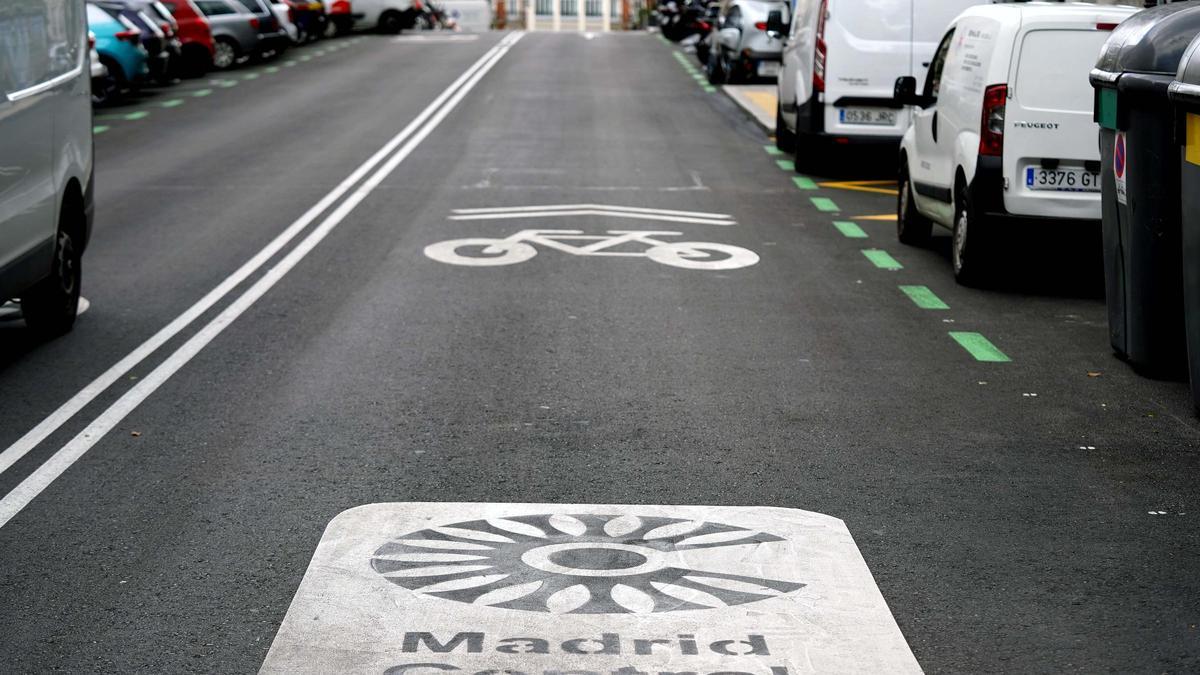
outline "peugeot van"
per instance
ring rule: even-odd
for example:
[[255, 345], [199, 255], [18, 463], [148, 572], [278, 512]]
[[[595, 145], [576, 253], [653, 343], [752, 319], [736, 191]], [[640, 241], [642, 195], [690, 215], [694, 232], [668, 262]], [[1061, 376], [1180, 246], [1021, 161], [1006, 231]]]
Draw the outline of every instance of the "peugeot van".
[[787, 27], [778, 86], [776, 140], [780, 150], [797, 153], [797, 166], [804, 165], [823, 140], [841, 145], [864, 143], [897, 143], [909, 123], [908, 112], [893, 99], [893, 87], [897, 77], [910, 75], [921, 81], [939, 39], [949, 22], [964, 9], [990, 0], [871, 0], [795, 0], [792, 23]]
[[1100, 221], [1100, 151], [1092, 114], [1093, 94], [1088, 76], [1110, 32], [1137, 9], [1071, 2], [1006, 4], [974, 7], [956, 19], [942, 37], [923, 86], [913, 76], [901, 77], [895, 84], [896, 100], [914, 106], [913, 122], [901, 141], [897, 230], [902, 243], [918, 244], [928, 239], [934, 222], [953, 231], [952, 260], [955, 278], [967, 285], [981, 280], [989, 266], [989, 240], [1002, 236], [1005, 222], [1029, 221], [1047, 227], [1060, 227], [1068, 221]]
[[84, 0], [5, 0], [0, 6], [0, 235], [0, 303], [18, 298], [27, 327], [44, 336], [62, 334], [73, 326], [78, 305], [81, 279], [81, 257], [89, 238], [92, 219], [92, 121], [88, 33]]
[[395, 34], [414, 26], [421, 7], [420, 0], [352, 0], [352, 15], [355, 29], [374, 30], [387, 34]]

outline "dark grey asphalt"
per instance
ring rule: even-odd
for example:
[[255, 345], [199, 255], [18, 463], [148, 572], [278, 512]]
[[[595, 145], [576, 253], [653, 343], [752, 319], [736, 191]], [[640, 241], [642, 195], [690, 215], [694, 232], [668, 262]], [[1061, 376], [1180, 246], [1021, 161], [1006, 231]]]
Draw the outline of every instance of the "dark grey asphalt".
[[[1081, 264], [1064, 281], [1025, 258], [1079, 255], [1085, 247], [1033, 239], [1012, 255], [1025, 283], [981, 292], [954, 285], [944, 248], [902, 248], [885, 221], [860, 220], [870, 239], [845, 239], [831, 222], [893, 211], [890, 196], [823, 188], [841, 214], [819, 213], [763, 149], [767, 137], [720, 93], [705, 93], [652, 37], [532, 34], [516, 46], [411, 157], [292, 272], [0, 532], [0, 671], [250, 672], [260, 665], [326, 523], [344, 508], [384, 501], [749, 504], [803, 508], [845, 519], [921, 664], [930, 672], [1186, 672], [1200, 670], [1199, 429], [1182, 384], [1141, 379], [1108, 353], [1103, 303]], [[1, 449], [210, 289], [381, 146], [501, 36], [470, 43], [406, 46], [378, 36], [168, 109], [135, 122], [118, 121], [97, 139], [99, 215], [84, 293], [95, 303], [73, 334], [50, 345], [26, 345], [18, 329], [0, 329]], [[756, 250], [762, 262], [742, 271], [694, 272], [632, 259], [581, 257], [544, 249], [524, 264], [493, 268], [454, 267], [426, 259], [423, 247], [447, 239], [511, 234], [527, 227], [679, 230], [689, 238]], [[451, 209], [579, 202], [730, 213], [735, 227], [581, 218], [569, 221], [449, 221]], [[108, 393], [0, 478], [5, 494], [125, 390]], [[1010, 364], [978, 363], [946, 336], [949, 330], [979, 331], [1014, 359]], [[919, 310], [899, 292], [897, 284], [927, 284], [951, 310]], [[905, 268], [876, 270], [860, 251], [887, 249]], [[877, 158], [840, 171], [878, 176]]]

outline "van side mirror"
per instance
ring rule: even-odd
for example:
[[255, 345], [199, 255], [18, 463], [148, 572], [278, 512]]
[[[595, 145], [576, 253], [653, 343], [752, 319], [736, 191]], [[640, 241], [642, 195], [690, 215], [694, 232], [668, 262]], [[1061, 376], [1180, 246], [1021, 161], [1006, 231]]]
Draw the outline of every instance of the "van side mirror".
[[788, 33], [790, 27], [783, 22], [782, 11], [778, 10], [773, 10], [769, 12], [766, 24], [766, 32], [769, 37], [777, 39], [781, 38]]
[[926, 108], [934, 104], [936, 99], [922, 95], [916, 93], [917, 83], [916, 77], [911, 76], [903, 76], [896, 80], [894, 88], [894, 99], [898, 104], [916, 106]]

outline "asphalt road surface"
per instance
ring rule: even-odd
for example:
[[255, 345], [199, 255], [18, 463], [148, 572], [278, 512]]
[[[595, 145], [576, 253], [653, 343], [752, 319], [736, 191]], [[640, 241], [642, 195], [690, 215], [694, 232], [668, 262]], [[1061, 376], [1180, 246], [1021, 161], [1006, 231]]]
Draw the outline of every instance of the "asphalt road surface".
[[[91, 304], [71, 335], [43, 345], [29, 343], [18, 321], [0, 325], [0, 517], [0, 672], [254, 672], [262, 663], [328, 522], [345, 509], [378, 502], [756, 505], [810, 510], [844, 520], [917, 661], [928, 672], [1194, 672], [1200, 668], [1199, 428], [1183, 384], [1142, 379], [1111, 355], [1095, 266], [1076, 262], [1095, 246], [1088, 236], [1025, 234], [1007, 262], [1020, 283], [979, 291], [954, 284], [944, 237], [925, 250], [896, 243], [886, 158], [818, 159], [806, 182], [769, 152], [767, 136], [721, 92], [706, 91], [653, 35], [495, 34], [440, 44], [366, 35], [293, 52], [280, 60], [149, 95], [97, 117], [97, 224], [85, 262], [84, 294]], [[579, 230], [594, 240], [542, 239], [427, 247], [456, 239], [503, 239], [532, 229]], [[728, 264], [702, 270], [681, 241], [720, 244]]]

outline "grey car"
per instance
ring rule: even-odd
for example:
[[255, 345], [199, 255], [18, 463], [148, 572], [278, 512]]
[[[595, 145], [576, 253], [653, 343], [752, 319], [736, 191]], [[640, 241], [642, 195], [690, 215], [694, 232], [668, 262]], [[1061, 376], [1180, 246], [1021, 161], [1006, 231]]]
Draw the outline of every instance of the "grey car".
[[709, 52], [705, 61], [708, 78], [712, 84], [734, 83], [759, 78], [775, 78], [779, 72], [782, 56], [783, 36], [768, 33], [766, 24], [772, 11], [779, 11], [786, 23], [789, 12], [789, 3], [782, 0], [726, 0], [721, 3], [719, 12], [707, 41]]
[[193, 0], [196, 6], [209, 22], [214, 42], [213, 66], [217, 69], [226, 69], [235, 65], [241, 57], [258, 55], [263, 49], [259, 35], [257, 18], [245, 10], [240, 3], [231, 2], [227, 0]]

